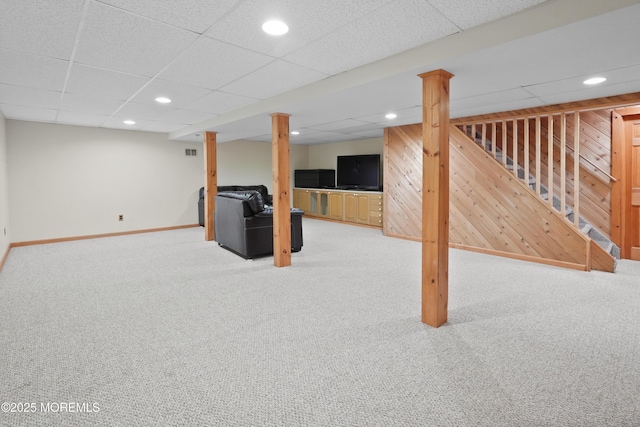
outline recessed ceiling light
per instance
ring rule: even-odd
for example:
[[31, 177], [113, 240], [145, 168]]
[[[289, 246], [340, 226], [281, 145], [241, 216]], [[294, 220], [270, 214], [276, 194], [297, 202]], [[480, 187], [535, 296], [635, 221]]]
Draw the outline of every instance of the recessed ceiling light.
[[397, 118], [397, 114], [393, 113], [389, 113], [385, 115], [385, 118], [389, 119], [393, 119]]
[[292, 130], [291, 135], [298, 135], [301, 133], [298, 131], [293, 131]]
[[607, 80], [603, 77], [592, 77], [594, 78], [590, 78], [584, 81], [583, 84], [588, 85], [594, 85], [599, 84]]
[[289, 30], [289, 28], [284, 22], [276, 20], [272, 20], [265, 22], [262, 26], [263, 31], [268, 34], [277, 36], [286, 34]]
[[123, 123], [128, 125], [132, 125], [136, 123], [135, 121], [131, 120], [124, 120], [124, 122]]
[[156, 102], [164, 104], [172, 102], [170, 101], [172, 100], [166, 97], [159, 97], [155, 98], [155, 100]]

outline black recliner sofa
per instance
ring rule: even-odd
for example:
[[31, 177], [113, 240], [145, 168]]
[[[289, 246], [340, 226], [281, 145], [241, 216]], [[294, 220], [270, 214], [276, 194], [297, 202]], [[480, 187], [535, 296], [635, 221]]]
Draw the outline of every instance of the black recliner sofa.
[[[260, 192], [253, 190], [222, 192], [215, 197], [215, 239], [219, 245], [247, 259], [273, 254], [273, 208], [265, 208], [264, 200]], [[303, 211], [294, 207], [291, 211], [291, 252], [299, 252], [303, 246], [302, 227], [302, 219]]]
[[[249, 185], [245, 186], [237, 185], [233, 185], [229, 186], [217, 186], [217, 192], [220, 193], [222, 192], [237, 191], [254, 190], [260, 192], [266, 205], [272, 205], [272, 195], [268, 194], [268, 190], [266, 186], [262, 185]], [[199, 191], [198, 210], [198, 218], [200, 226], [204, 226], [204, 187], [201, 187]]]

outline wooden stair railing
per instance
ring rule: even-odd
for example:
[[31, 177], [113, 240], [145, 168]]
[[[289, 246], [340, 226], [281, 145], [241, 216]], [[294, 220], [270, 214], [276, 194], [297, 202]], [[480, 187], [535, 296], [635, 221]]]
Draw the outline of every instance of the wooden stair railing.
[[[551, 208], [556, 210], [577, 228], [589, 233], [593, 226], [586, 227], [584, 219], [580, 216], [581, 202], [580, 180], [587, 164], [611, 181], [616, 179], [596, 163], [581, 154], [581, 111], [563, 111], [559, 113], [533, 114], [501, 120], [497, 119], [462, 123], [460, 119], [455, 125], [477, 143], [498, 162], [511, 171], [516, 178], [526, 183], [529, 188], [545, 199]], [[597, 260], [597, 265], [606, 271], [613, 271], [615, 267], [615, 260], [609, 260], [607, 251], [593, 245], [590, 251]], [[607, 246], [617, 255], [619, 250], [604, 234], [594, 231], [600, 245]]]

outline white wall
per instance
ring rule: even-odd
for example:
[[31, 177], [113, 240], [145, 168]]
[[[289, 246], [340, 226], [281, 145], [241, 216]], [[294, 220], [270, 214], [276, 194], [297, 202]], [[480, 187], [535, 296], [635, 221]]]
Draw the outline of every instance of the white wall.
[[[219, 143], [216, 148], [217, 154], [217, 171], [218, 185], [266, 185], [271, 194], [273, 189], [271, 143], [251, 141], [232, 141], [234, 142]], [[294, 169], [307, 169], [308, 153], [308, 147], [301, 145], [290, 145], [290, 176], [293, 181]]]
[[[22, 242], [196, 224], [198, 189], [204, 185], [203, 143], [172, 141], [164, 134], [7, 120], [7, 161], [2, 161], [2, 139], [0, 139], [0, 165], [8, 165], [8, 191], [13, 197], [5, 196], [6, 217], [12, 219], [11, 242]], [[271, 143], [251, 141], [238, 141], [217, 144], [218, 185], [247, 185], [264, 184], [272, 191]], [[308, 146], [292, 145], [290, 149], [291, 177], [294, 170], [308, 168]], [[185, 148], [196, 148], [198, 156], [185, 156]], [[117, 221], [120, 214], [124, 215], [124, 222]], [[3, 195], [0, 184], [0, 202]], [[0, 209], [0, 222], [4, 219]]]
[[384, 148], [384, 138], [375, 138], [371, 139], [367, 139], [334, 143], [319, 144], [309, 146], [308, 159], [308, 169], [336, 169], [337, 165], [337, 156], [342, 155], [376, 154], [380, 154], [382, 159]]
[[[6, 120], [9, 196], [9, 212], [12, 242], [19, 242], [197, 224], [197, 196], [204, 179], [204, 168], [201, 143], [168, 140], [166, 134]], [[185, 148], [197, 148], [198, 156], [185, 156]], [[124, 222], [117, 221], [120, 214], [124, 215]]]
[[6, 122], [4, 117], [0, 112], [0, 260], [8, 250], [11, 240], [9, 217], [8, 168], [6, 134]]

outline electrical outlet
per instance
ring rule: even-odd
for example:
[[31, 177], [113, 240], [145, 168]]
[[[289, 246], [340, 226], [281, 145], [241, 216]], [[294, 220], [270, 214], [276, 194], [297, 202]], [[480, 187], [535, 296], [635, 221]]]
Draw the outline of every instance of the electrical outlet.
[[124, 217], [121, 213], [119, 216], [118, 214], [118, 221], [123, 221]]

